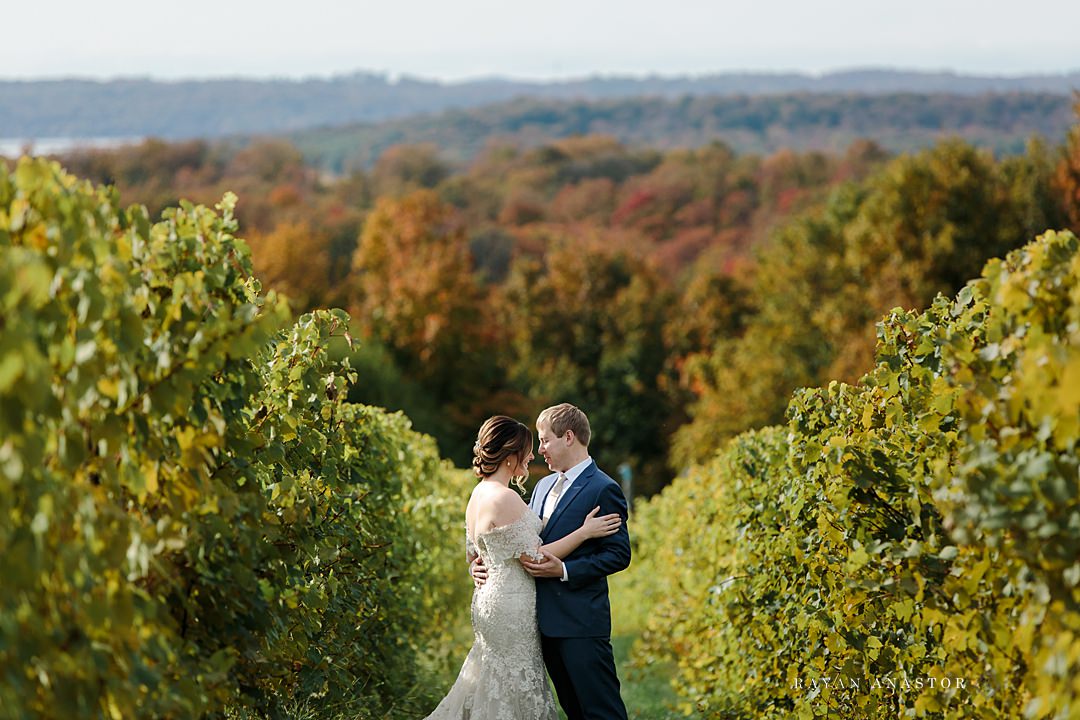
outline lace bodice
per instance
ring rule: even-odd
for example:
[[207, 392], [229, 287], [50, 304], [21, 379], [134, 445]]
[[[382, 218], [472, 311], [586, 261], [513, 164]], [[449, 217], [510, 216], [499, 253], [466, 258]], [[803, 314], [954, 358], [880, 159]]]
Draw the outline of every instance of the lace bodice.
[[540, 559], [537, 550], [540, 545], [539, 532], [542, 526], [541, 520], [530, 510], [526, 510], [515, 520], [507, 525], [497, 526], [479, 534], [475, 543], [470, 538], [466, 528], [466, 552], [476, 553], [483, 558], [485, 564], [491, 566], [502, 564], [510, 561], [516, 562], [523, 553]]
[[427, 720], [557, 720], [554, 698], [547, 682], [540, 647], [536, 616], [535, 582], [517, 560], [523, 554], [535, 555], [540, 543], [541, 520], [528, 509], [514, 522], [478, 534], [474, 543], [466, 531], [466, 552], [479, 554], [488, 568], [488, 581], [474, 592], [472, 606], [474, 643], [453, 687]]

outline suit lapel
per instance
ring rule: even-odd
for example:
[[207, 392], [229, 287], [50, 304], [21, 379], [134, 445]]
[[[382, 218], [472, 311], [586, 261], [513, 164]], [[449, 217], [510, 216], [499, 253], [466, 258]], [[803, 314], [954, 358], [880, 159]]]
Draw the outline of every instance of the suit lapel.
[[[588, 466], [582, 472], [574, 481], [564, 495], [559, 501], [544, 529], [542, 535], [545, 540], [548, 535], [566, 509], [571, 505], [578, 494], [587, 485], [596, 469], [595, 461]], [[542, 512], [543, 504], [540, 507]], [[550, 485], [548, 489], [550, 492]]]

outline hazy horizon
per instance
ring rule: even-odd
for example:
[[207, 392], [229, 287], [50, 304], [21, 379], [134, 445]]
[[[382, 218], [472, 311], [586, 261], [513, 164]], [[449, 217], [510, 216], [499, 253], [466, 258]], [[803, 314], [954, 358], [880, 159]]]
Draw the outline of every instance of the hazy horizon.
[[391, 84], [405, 79], [451, 85], [490, 81], [534, 83], [569, 83], [580, 81], [602, 79], [694, 79], [728, 75], [773, 76], [795, 75], [818, 78], [837, 74], [887, 72], [935, 75], [940, 74], [979, 78], [1062, 77], [1080, 73], [1079, 65], [1061, 70], [1002, 72], [965, 71], [947, 67], [929, 68], [898, 66], [853, 66], [829, 68], [818, 71], [789, 68], [738, 68], [696, 72], [607, 72], [599, 71], [555, 77], [535, 77], [506, 74], [480, 74], [457, 78], [445, 78], [414, 73], [395, 72], [383, 69], [357, 68], [333, 72], [290, 75], [280, 74], [233, 73], [201, 75], [157, 75], [145, 73], [138, 74], [94, 75], [77, 73], [23, 77], [0, 76], [0, 82], [34, 82], [67, 81], [103, 82], [124, 81], [190, 82], [226, 80], [275, 81], [323, 81], [362, 75], [385, 77]]
[[236, 78], [301, 79], [353, 74], [357, 70], [451, 82], [497, 77], [520, 80], [555, 81], [596, 76], [693, 76], [741, 72], [818, 74], [864, 68], [990, 76], [1057, 75], [1080, 70], [1080, 52], [1071, 35], [1080, 22], [1080, 2], [1066, 7], [1053, 0], [1030, 0], [1021, 7], [999, 0], [917, 0], [893, 7], [873, 7], [850, 0], [823, 0], [813, 5], [786, 0], [739, 5], [671, 0], [662, 6], [633, 0], [597, 0], [587, 3], [553, 0], [542, 9], [514, 7], [488, 0], [474, 0], [451, 5], [425, 0], [408, 0], [375, 6], [344, 5], [334, 0], [310, 0], [301, 8], [265, 5], [246, 0], [224, 4], [207, 0], [189, 0], [181, 13], [169, 5], [120, 0], [91, 4], [62, 0], [52, 9], [59, 20], [42, 27], [39, 7], [20, 3], [5, 11], [8, 27], [35, 30], [9, 33], [0, 49], [0, 80], [149, 78], [161, 80]]

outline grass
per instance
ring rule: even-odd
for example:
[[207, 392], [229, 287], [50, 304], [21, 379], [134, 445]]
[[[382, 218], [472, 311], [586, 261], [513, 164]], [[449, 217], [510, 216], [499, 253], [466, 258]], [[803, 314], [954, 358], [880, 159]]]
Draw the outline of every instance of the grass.
[[[621, 695], [627, 708], [629, 720], [684, 720], [685, 716], [673, 709], [677, 698], [670, 684], [674, 669], [671, 663], [658, 664], [639, 669], [630, 667], [630, 652], [637, 635], [623, 635], [612, 638], [613, 651], [621, 683]], [[290, 720], [347, 720], [356, 717], [356, 713], [327, 707], [326, 703], [307, 700], [298, 700], [286, 707], [284, 717]], [[231, 720], [265, 720], [264, 716], [241, 708], [225, 712], [225, 717]], [[392, 717], [418, 717], [420, 710], [413, 714], [412, 710], [404, 707]], [[559, 716], [562, 720], [567, 720], [560, 707]], [[434, 705], [433, 701], [426, 704], [428, 711]]]
[[622, 695], [630, 720], [673, 720], [685, 717], [673, 709], [678, 698], [671, 685], [670, 680], [675, 671], [674, 666], [670, 663], [658, 664], [639, 669], [630, 669], [629, 654], [636, 636], [621, 636], [612, 639], [614, 653], [622, 684]]

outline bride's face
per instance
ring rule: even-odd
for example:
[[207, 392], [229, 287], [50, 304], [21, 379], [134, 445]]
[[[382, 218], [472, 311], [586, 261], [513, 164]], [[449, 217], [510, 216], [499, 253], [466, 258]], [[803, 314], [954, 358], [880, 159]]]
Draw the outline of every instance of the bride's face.
[[516, 467], [513, 473], [514, 476], [527, 476], [529, 473], [529, 465], [535, 457], [531, 447], [527, 449], [526, 454], [521, 460], [520, 464]]

